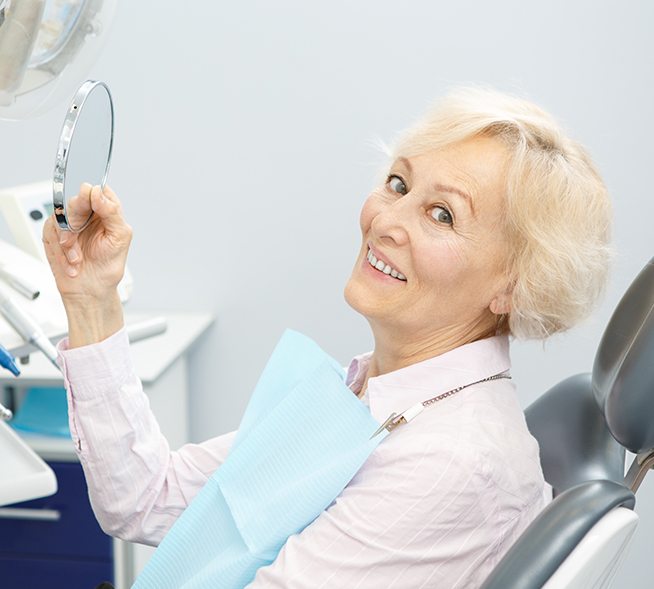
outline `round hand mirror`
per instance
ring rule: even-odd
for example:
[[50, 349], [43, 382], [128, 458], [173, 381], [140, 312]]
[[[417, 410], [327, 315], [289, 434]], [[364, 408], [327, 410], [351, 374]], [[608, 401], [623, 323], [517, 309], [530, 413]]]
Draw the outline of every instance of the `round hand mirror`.
[[56, 220], [62, 229], [79, 233], [90, 221], [93, 213], [90, 200], [90, 191], [81, 191], [81, 186], [86, 183], [104, 188], [111, 160], [114, 130], [114, 114], [113, 103], [109, 89], [105, 83], [89, 80], [82, 84], [75, 95], [64, 120], [55, 163], [53, 190], [53, 203]]

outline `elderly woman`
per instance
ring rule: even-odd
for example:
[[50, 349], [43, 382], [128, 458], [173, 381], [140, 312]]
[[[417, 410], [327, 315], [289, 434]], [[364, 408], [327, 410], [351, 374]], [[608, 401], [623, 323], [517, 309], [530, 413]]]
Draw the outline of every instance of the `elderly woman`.
[[[374, 338], [374, 351], [352, 359], [346, 382], [379, 422], [422, 401], [448, 393], [379, 445], [335, 501], [301, 533], [290, 536], [272, 564], [259, 569], [250, 587], [428, 587], [467, 588], [479, 586], [514, 541], [551, 498], [551, 489], [542, 477], [538, 445], [529, 432], [512, 383], [506, 377], [510, 368], [509, 336], [541, 339], [571, 327], [590, 310], [606, 282], [610, 209], [606, 189], [583, 147], [566, 137], [550, 116], [529, 102], [492, 91], [471, 88], [454, 92], [397, 143], [384, 182], [370, 193], [360, 213], [362, 244], [344, 295], [349, 304], [368, 319]], [[114, 192], [87, 187], [95, 221], [82, 234], [60, 232], [51, 218], [44, 229], [45, 248], [68, 314], [69, 336], [59, 347], [69, 398], [71, 432], [85, 472], [95, 513], [105, 532], [124, 539], [157, 545], [217, 468], [227, 459], [233, 433], [171, 451], [160, 433], [131, 362], [116, 285], [122, 276], [131, 235]]]

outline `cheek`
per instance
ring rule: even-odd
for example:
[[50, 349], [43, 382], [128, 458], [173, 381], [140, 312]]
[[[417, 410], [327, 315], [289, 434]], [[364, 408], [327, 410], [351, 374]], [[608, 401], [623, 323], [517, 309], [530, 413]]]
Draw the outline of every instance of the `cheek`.
[[438, 296], [445, 292], [458, 287], [465, 281], [470, 270], [469, 261], [461, 246], [455, 238], [445, 237], [438, 240], [431, 240], [415, 250], [416, 269], [418, 277], [422, 277], [424, 285], [428, 290], [434, 290]]

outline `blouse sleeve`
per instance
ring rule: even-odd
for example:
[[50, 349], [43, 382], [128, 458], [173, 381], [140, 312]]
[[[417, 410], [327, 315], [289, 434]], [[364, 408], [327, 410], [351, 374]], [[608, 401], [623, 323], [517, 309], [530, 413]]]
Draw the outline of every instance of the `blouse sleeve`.
[[148, 399], [133, 367], [127, 335], [124, 329], [100, 343], [68, 350], [66, 339], [59, 343], [59, 358], [68, 395], [69, 419], [71, 435], [85, 475], [94, 512], [103, 530], [110, 535], [129, 541], [157, 545], [212, 474], [227, 457], [235, 432], [216, 437], [201, 444], [188, 444], [172, 452], [149, 406]]

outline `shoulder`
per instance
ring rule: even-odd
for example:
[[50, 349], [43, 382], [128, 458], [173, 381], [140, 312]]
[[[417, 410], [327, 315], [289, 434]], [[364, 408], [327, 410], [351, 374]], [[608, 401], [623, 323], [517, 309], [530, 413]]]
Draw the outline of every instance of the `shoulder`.
[[468, 443], [461, 438], [460, 433], [454, 426], [432, 430], [417, 418], [397, 428], [375, 449], [364, 466], [352, 481], [351, 486], [372, 489], [387, 497], [390, 502], [396, 501], [398, 510], [407, 500], [412, 502], [411, 514], [417, 518], [433, 513], [434, 508], [455, 496], [459, 497], [457, 505], [474, 505], [488, 491], [488, 479], [483, 458], [475, 446]]
[[518, 507], [540, 502], [546, 485], [541, 468], [539, 444], [528, 429], [524, 414], [517, 397], [514, 384], [510, 381], [505, 380], [479, 384], [461, 393], [459, 398], [440, 414], [431, 416], [431, 423], [424, 423], [425, 435], [438, 436], [441, 431], [456, 431], [459, 444], [468, 448], [474, 453], [477, 466], [481, 470], [489, 485], [498, 496], [500, 502], [511, 503]]
[[475, 385], [451, 397], [426, 408], [412, 421], [398, 428], [382, 443], [371, 457], [371, 462], [382, 468], [397, 469], [399, 476], [428, 492], [433, 484], [443, 491], [450, 488], [466, 488], [469, 493], [497, 495], [501, 503], [503, 496], [517, 505], [530, 503], [541, 496], [545, 485], [540, 464], [538, 444], [529, 431], [512, 382], [504, 380]]

